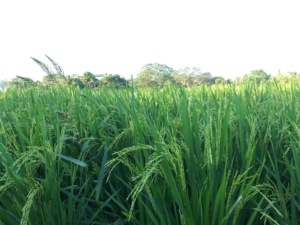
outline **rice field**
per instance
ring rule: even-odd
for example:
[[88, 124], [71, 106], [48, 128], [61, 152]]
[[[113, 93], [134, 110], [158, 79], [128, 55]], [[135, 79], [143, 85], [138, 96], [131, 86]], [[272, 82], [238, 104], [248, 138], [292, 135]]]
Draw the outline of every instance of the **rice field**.
[[289, 224], [293, 225], [300, 224], [300, 128], [300, 87], [292, 83], [282, 85], [271, 81], [265, 84], [259, 85], [249, 84], [245, 85], [205, 86], [191, 89], [177, 88], [168, 88], [157, 90], [128, 89], [124, 90], [101, 89], [97, 90], [81, 90], [73, 88], [38, 90], [31, 89], [14, 91], [10, 90], [0, 95], [0, 224], [53, 224], [62, 225], [87, 224], [190, 225], [275, 224], [280, 225]]

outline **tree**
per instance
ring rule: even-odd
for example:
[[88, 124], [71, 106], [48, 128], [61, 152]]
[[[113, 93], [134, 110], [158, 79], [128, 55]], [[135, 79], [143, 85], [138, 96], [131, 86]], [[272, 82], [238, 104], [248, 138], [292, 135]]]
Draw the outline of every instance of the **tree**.
[[195, 75], [194, 81], [194, 85], [197, 86], [207, 84], [209, 85], [212, 84], [212, 76], [210, 72], [205, 72], [200, 74], [196, 76]]
[[85, 87], [87, 87], [94, 88], [98, 86], [99, 81], [94, 74], [88, 71], [84, 73], [83, 76], [78, 77], [80, 78], [80, 79], [83, 83]]
[[278, 81], [278, 82], [283, 84], [288, 82], [289, 78], [283, 74], [282, 74], [280, 70], [278, 70], [276, 77], [275, 75], [275, 80]]
[[221, 85], [226, 83], [227, 82], [223, 77], [217, 76], [219, 77], [213, 77], [212, 79], [212, 83], [216, 84], [217, 85]]
[[243, 79], [244, 80], [245, 78], [245, 81], [255, 82], [255, 83], [259, 84], [266, 81], [270, 79], [271, 76], [267, 74], [264, 70], [260, 69], [261, 70], [254, 70], [250, 72], [250, 74], [244, 76]]
[[84, 83], [77, 77], [68, 75], [67, 77], [66, 75], [68, 86], [77, 87], [81, 88], [80, 89], [84, 88]]
[[212, 75], [208, 72], [202, 73], [200, 69], [197, 67], [191, 67], [193, 68], [187, 67], [185, 67], [178, 70], [177, 70], [172, 73], [172, 77], [175, 81], [176, 84], [181, 85], [186, 87], [197, 86], [205, 84], [210, 84], [211, 82]]
[[184, 67], [177, 70], [172, 73], [172, 77], [177, 85], [188, 87], [193, 86], [194, 84], [194, 78], [199, 75], [201, 74], [201, 70], [198, 68], [193, 67], [193, 68], [188, 67]]
[[243, 83], [243, 78], [239, 77], [237, 77], [230, 82], [237, 85], [238, 85]]
[[63, 87], [68, 85], [68, 81], [67, 81], [66, 77], [60, 74], [49, 74], [45, 76], [44, 76], [42, 80], [42, 82], [43, 86], [48, 88], [54, 86], [63, 86]]
[[18, 76], [15, 78], [14, 78], [10, 81], [9, 81], [5, 84], [5, 88], [10, 89], [21, 89], [33, 87], [37, 87], [39, 85], [32, 80], [32, 79], [24, 77]]
[[124, 88], [128, 86], [128, 84], [127, 80], [121, 77], [117, 74], [111, 75], [113, 74], [110, 74], [105, 76], [100, 80], [100, 84], [103, 86], [115, 88]]
[[141, 87], [162, 88], [165, 84], [166, 81], [170, 79], [173, 69], [164, 64], [152, 63], [143, 66], [141, 70], [136, 79], [137, 79], [137, 83], [139, 87]]
[[297, 72], [293, 72], [289, 71], [287, 72], [289, 77], [293, 78], [297, 78]]

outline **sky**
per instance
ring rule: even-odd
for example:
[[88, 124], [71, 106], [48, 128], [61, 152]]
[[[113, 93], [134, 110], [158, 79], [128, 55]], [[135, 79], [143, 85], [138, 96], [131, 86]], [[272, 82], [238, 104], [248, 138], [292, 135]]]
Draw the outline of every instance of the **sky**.
[[150, 63], [166, 64], [176, 70], [183, 67], [198, 67], [203, 72], [209, 72], [214, 76], [221, 76], [227, 78], [241, 77], [257, 69], [264, 69], [268, 74], [276, 75], [279, 69], [283, 73], [290, 71], [300, 72], [300, 19], [299, 15], [300, 1], [255, 0], [247, 1], [239, 0], [199, 1], [153, 0], [149, 1], [135, 0], [112, 0], [108, 1], [96, 0], [50, 0], [12, 0], [0, 2], [0, 80], [11, 79], [17, 75], [30, 78], [34, 80], [40, 80], [46, 75], [31, 58], [35, 58], [51, 66], [45, 54], [56, 61], [64, 70], [66, 75], [76, 74], [81, 75], [87, 70], [95, 74], [101, 74], [105, 73], [118, 74], [126, 78], [137, 75], [144, 65]]

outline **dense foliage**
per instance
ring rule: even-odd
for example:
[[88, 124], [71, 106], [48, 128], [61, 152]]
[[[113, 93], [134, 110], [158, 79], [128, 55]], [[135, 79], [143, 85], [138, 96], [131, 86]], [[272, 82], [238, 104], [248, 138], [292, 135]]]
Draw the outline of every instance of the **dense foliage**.
[[38, 81], [34, 82], [32, 79], [18, 76], [10, 81], [0, 81], [0, 91], [4, 89], [22, 89], [35, 87], [36, 88], [65, 87], [90, 88], [95, 89], [103, 87], [107, 87], [117, 89], [129, 87], [129, 84], [133, 84], [137, 87], [142, 88], [153, 88], [176, 87], [194, 87], [206, 85], [222, 85], [232, 83], [239, 84], [254, 83], [258, 84], [266, 82], [271, 79], [275, 79], [280, 83], [286, 83], [289, 81], [299, 83], [300, 75], [295, 72], [288, 72], [288, 76], [282, 75], [278, 70], [278, 74], [273, 78], [263, 70], [254, 70], [240, 78], [239, 77], [233, 80], [228, 79], [218, 76], [214, 77], [210, 72], [202, 72], [198, 67], [186, 67], [176, 70], [164, 64], [154, 63], [150, 63], [143, 66], [141, 70], [134, 79], [131, 76], [131, 80], [127, 80], [118, 74], [100, 74], [96, 75], [88, 71], [84, 72], [82, 76], [76, 75], [65, 75], [63, 69], [52, 59], [46, 55], [47, 59], [51, 62], [55, 72], [44, 63], [34, 58], [32, 58], [41, 68], [47, 75], [43, 77], [42, 82]]
[[121, 89], [80, 89], [71, 87], [61, 88], [10, 90], [0, 95], [0, 178], [0, 224], [184, 224], [189, 225], [230, 224], [300, 224], [300, 210], [299, 202], [300, 190], [300, 180], [299, 129], [300, 87], [293, 82], [279, 84], [273, 80], [259, 85], [254, 83], [235, 85], [204, 86], [193, 88], [167, 88], [147, 90]]

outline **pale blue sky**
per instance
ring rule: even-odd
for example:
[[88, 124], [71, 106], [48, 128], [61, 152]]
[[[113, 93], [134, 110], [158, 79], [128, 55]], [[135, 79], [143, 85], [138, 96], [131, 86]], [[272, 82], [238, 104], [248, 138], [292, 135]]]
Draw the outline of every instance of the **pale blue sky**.
[[149, 1], [115, 0], [106, 1], [94, 0], [59, 0], [27, 0], [11, 1], [0, 1], [0, 80], [12, 78], [16, 75], [28, 77], [40, 81], [45, 74], [30, 57], [36, 58], [50, 65], [44, 54], [54, 59], [64, 70], [66, 74], [81, 74], [87, 70], [97, 74], [104, 73], [116, 73], [127, 78], [138, 73], [142, 66], [148, 63], [160, 63], [165, 64], [175, 69], [185, 66], [198, 67], [204, 72], [210, 72], [215, 76], [230, 78], [241, 76], [255, 69], [263, 69], [268, 73], [275, 74], [279, 68], [282, 72], [291, 71], [300, 72], [300, 19], [299, 15], [300, 1], [253, 0], [249, 1], [235, 1], [229, 0], [211, 1], [179, 1], [153, 0]]

